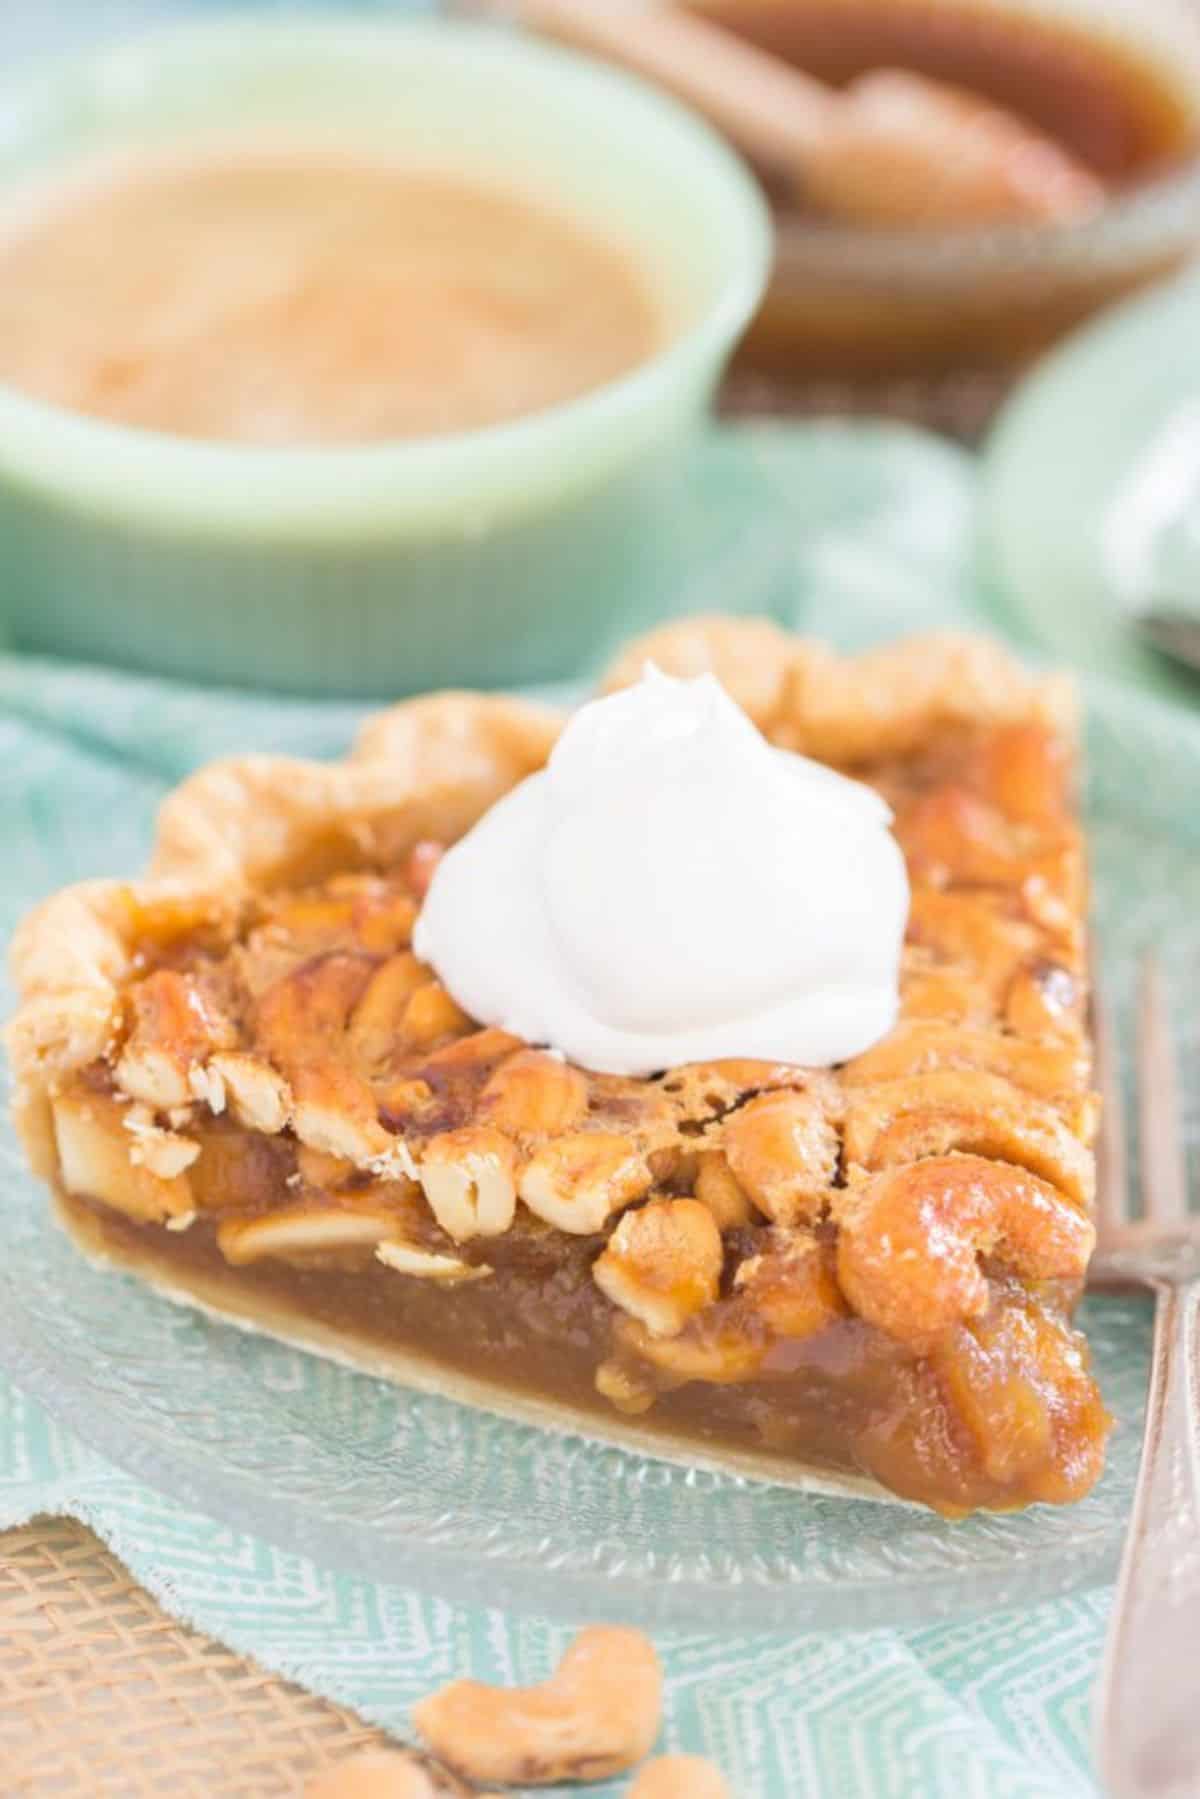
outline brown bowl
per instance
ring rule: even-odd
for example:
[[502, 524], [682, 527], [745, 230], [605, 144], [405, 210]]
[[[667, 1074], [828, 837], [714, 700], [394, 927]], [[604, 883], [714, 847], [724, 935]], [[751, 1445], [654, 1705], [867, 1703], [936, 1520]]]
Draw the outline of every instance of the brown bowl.
[[934, 77], [959, 82], [1026, 113], [1112, 181], [1112, 197], [1100, 212], [1069, 224], [901, 233], [847, 228], [812, 217], [777, 197], [778, 252], [774, 276], [742, 357], [779, 373], [859, 378], [1015, 367], [1104, 303], [1173, 270], [1200, 245], [1200, 11], [1183, 0], [687, 0], [759, 44], [792, 56], [826, 79], [844, 80], [868, 65], [906, 64]]

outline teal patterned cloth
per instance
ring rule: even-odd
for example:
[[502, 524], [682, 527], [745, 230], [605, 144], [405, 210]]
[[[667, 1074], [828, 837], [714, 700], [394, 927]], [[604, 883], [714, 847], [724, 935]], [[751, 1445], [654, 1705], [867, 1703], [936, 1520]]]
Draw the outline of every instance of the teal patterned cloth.
[[[1089, 1705], [1109, 1596], [1093, 1593], [1023, 1612], [904, 1632], [759, 1638], [714, 1634], [660, 1639], [669, 1691], [663, 1746], [708, 1754], [726, 1770], [740, 1799], [1086, 1799], [1098, 1791], [1089, 1769]], [[337, 1575], [169, 1503], [83, 1446], [0, 1378], [0, 1526], [43, 1513], [68, 1513], [90, 1524], [169, 1610], [243, 1652], [403, 1734], [411, 1701], [456, 1674], [506, 1682], [540, 1680], [552, 1667], [569, 1633], [535, 1619], [475, 1610]], [[694, 545], [696, 607], [762, 610], [847, 643], [979, 614], [971, 586], [973, 469], [961, 453], [901, 428], [834, 426], [725, 432], [697, 451], [688, 516], [676, 522]], [[30, 900], [66, 880], [135, 866], [144, 855], [158, 798], [182, 773], [210, 755], [247, 747], [333, 754], [348, 740], [356, 709], [181, 688], [150, 679], [0, 656], [0, 841], [21, 847], [0, 875], [0, 928], [6, 933]]]

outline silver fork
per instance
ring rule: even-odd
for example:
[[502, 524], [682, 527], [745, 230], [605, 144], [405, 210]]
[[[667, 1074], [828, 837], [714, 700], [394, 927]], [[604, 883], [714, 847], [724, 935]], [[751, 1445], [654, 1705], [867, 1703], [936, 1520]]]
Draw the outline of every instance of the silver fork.
[[1096, 1004], [1095, 1024], [1099, 1078], [1104, 1100], [1094, 1285], [1140, 1283], [1156, 1295], [1153, 1353], [1141, 1464], [1097, 1697], [1097, 1756], [1107, 1791], [1116, 1799], [1196, 1799], [1200, 1789], [1200, 1218], [1189, 1214], [1187, 1177], [1166, 989], [1160, 964], [1150, 956], [1142, 964], [1138, 999], [1137, 1076], [1142, 1218], [1130, 1218], [1119, 1070], [1109, 1018], [1101, 1001]]

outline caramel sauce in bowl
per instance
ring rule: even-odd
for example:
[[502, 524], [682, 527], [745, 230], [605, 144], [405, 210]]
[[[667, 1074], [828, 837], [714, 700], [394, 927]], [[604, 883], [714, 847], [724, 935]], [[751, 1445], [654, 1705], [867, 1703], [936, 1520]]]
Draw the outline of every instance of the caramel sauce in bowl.
[[835, 86], [873, 69], [898, 67], [963, 88], [1020, 116], [1058, 142], [1105, 183], [1110, 199], [1098, 214], [1068, 224], [908, 233], [849, 230], [819, 219], [805, 208], [802, 194], [776, 192], [779, 250], [773, 283], [748, 341], [746, 357], [781, 372], [869, 378], [961, 368], [1013, 368], [1100, 305], [1172, 269], [1200, 243], [1200, 15], [1179, 0], [688, 0], [698, 11]]
[[363, 443], [440, 436], [479, 429], [562, 405], [630, 372], [659, 349], [667, 331], [656, 296], [635, 263], [610, 242], [518, 192], [387, 162], [386, 156], [250, 142], [218, 152], [134, 160], [25, 206], [0, 240], [0, 380], [74, 412], [172, 435], [258, 445]]
[[451, 21], [304, 14], [180, 26], [20, 78], [0, 95], [0, 532], [8, 634], [17, 647], [230, 685], [387, 697], [444, 686], [511, 685], [568, 676], [627, 630], [683, 605], [690, 564], [677, 521], [689, 500], [689, 446], [727, 359], [762, 297], [771, 255], [770, 219], [759, 186], [713, 130], [653, 89], [504, 29]]

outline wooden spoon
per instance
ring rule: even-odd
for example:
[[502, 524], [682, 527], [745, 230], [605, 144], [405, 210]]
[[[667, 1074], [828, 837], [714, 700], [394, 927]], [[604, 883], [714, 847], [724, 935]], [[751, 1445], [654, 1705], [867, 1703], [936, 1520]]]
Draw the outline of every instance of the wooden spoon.
[[832, 89], [711, 22], [663, 6], [619, 0], [512, 0], [505, 9], [535, 29], [609, 58], [659, 83], [704, 113], [753, 159], [794, 180], [812, 205], [829, 215], [872, 226], [935, 227], [1059, 221], [1097, 209], [1105, 199], [1102, 183], [1059, 146], [1014, 115], [966, 91], [898, 69], [864, 73], [843, 90]]

